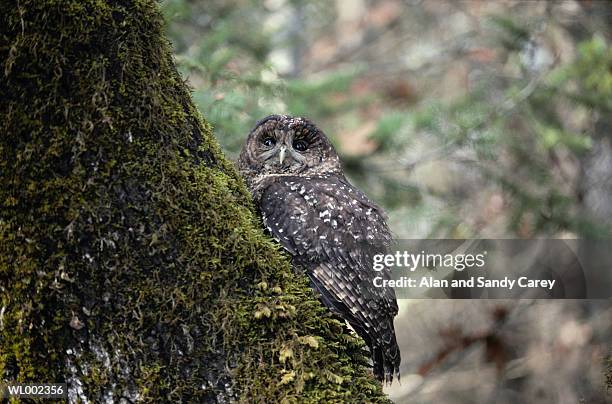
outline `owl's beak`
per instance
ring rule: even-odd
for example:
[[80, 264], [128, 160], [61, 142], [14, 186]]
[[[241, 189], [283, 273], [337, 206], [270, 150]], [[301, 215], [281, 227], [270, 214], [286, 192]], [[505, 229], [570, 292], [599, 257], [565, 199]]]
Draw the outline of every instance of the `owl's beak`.
[[286, 146], [281, 146], [279, 154], [280, 165], [282, 165], [285, 158], [286, 152]]

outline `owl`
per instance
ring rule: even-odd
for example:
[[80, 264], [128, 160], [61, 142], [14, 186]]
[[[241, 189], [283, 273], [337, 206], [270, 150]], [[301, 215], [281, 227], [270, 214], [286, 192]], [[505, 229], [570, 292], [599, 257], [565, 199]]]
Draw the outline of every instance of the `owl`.
[[385, 253], [391, 241], [391, 234], [386, 222], [383, 210], [352, 185], [344, 175], [339, 157], [327, 136], [307, 119], [282, 115], [272, 115], [260, 120], [249, 134], [238, 160], [238, 168], [245, 179], [267, 230], [291, 255], [294, 268], [305, 272], [321, 300], [331, 311], [345, 320], [367, 344], [371, 353], [374, 374], [381, 381], [392, 382], [394, 375], [399, 376], [400, 353], [396, 340], [393, 320], [399, 310], [393, 288], [375, 287], [373, 280], [377, 276], [389, 277], [388, 271], [379, 274], [372, 269], [373, 254]]

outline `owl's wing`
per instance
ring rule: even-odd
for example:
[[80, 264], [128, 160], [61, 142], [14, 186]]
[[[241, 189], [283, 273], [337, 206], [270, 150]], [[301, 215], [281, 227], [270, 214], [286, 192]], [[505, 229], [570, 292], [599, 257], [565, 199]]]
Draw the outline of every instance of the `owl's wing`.
[[[372, 265], [374, 254], [384, 253], [392, 237], [385, 221], [384, 213], [363, 194], [341, 177], [281, 177], [263, 191], [260, 207], [264, 223], [270, 232], [292, 255], [295, 263], [305, 268], [314, 286], [320, 293], [324, 302], [349, 322], [370, 346], [379, 344], [396, 346], [392, 320], [398, 310], [395, 294], [392, 288], [383, 288], [374, 286], [374, 278], [380, 276], [385, 279], [390, 279], [389, 271], [375, 272]], [[394, 358], [391, 373], [397, 370], [393, 367], [399, 364], [399, 351], [396, 351], [397, 363]]]

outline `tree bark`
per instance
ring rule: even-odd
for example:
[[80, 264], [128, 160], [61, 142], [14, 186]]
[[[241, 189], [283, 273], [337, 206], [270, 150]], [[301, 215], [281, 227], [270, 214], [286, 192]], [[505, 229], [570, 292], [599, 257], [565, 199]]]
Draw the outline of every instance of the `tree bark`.
[[242, 182], [232, 164], [224, 158], [209, 128], [192, 103], [189, 92], [176, 70], [155, 1], [45, 0], [21, 0], [0, 2], [0, 157], [0, 374], [3, 381], [34, 382], [68, 382], [70, 401], [151, 401], [224, 402], [237, 400], [253, 402], [306, 401], [385, 401], [380, 384], [370, 375], [363, 343], [322, 307], [303, 276], [293, 272], [288, 260], [263, 233]]

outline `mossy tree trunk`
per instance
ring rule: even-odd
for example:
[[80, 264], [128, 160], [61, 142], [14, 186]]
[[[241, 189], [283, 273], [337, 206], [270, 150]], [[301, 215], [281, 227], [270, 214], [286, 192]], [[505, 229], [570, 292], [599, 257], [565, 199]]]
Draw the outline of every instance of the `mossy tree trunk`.
[[234, 400], [275, 402], [284, 399], [366, 401], [385, 401], [380, 385], [368, 373], [362, 344], [321, 306], [302, 277], [294, 274], [287, 259], [261, 231], [242, 181], [222, 154], [208, 127], [191, 103], [190, 94], [173, 65], [170, 48], [163, 35], [163, 21], [154, 1], [21, 0], [0, 2], [0, 339], [0, 375], [4, 381], [35, 382], [69, 382], [70, 398], [98, 402], [104, 398], [152, 401], [177, 400], [207, 402]]

